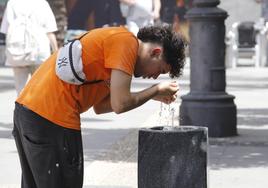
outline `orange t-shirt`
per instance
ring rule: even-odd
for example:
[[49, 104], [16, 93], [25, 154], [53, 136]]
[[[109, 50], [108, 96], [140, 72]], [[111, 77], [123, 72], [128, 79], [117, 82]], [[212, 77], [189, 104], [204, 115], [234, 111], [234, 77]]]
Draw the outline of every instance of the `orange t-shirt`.
[[[16, 101], [19, 103], [24, 105], [36, 113], [54, 123], [64, 127], [73, 129], [80, 130], [80, 114], [101, 101], [109, 94], [110, 90], [106, 83], [102, 82], [95, 84], [75, 85], [69, 84], [61, 80], [56, 76], [55, 69], [55, 64], [57, 53], [55, 53], [47, 60], [45, 61], [35, 73]], [[138, 46], [138, 39], [124, 27], [113, 27], [111, 28], [104, 28], [92, 30], [80, 40], [82, 45], [82, 52], [83, 70], [86, 76], [87, 80], [91, 81], [96, 80], [110, 80], [111, 74], [111, 69], [118, 69], [123, 71], [132, 76], [133, 74], [137, 56]]]

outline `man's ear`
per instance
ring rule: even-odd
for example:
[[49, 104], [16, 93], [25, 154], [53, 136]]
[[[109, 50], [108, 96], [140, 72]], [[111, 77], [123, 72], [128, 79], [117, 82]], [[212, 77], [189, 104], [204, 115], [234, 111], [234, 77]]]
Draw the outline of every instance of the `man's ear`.
[[162, 51], [163, 50], [159, 47], [155, 47], [157, 48], [153, 48], [151, 52], [151, 56], [154, 57], [159, 57], [161, 55]]

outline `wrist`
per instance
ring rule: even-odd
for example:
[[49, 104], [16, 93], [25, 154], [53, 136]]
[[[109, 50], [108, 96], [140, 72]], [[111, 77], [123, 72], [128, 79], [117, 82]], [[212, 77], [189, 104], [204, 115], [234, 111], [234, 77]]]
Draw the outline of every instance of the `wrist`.
[[160, 90], [159, 85], [160, 84], [156, 84], [152, 86], [153, 92], [153, 97], [157, 96], [158, 95]]

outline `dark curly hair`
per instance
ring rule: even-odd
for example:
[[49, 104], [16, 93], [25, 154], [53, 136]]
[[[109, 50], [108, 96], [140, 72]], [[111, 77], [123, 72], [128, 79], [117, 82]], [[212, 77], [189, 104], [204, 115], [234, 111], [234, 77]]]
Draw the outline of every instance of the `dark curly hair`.
[[184, 37], [181, 35], [177, 33], [173, 32], [172, 27], [171, 25], [159, 25], [155, 26], [147, 26], [140, 29], [137, 35], [138, 39], [139, 39], [144, 42], [150, 42], [159, 44], [163, 46], [163, 52], [164, 58], [171, 67], [171, 70], [169, 74], [171, 78], [178, 77], [182, 74], [182, 72], [185, 62], [185, 51], [186, 43]]

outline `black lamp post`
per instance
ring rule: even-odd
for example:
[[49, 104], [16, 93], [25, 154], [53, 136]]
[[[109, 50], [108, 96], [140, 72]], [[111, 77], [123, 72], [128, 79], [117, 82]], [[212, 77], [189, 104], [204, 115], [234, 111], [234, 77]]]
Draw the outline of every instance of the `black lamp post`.
[[234, 96], [226, 93], [225, 89], [226, 85], [225, 68], [225, 44], [224, 40], [225, 36], [225, 27], [224, 20], [228, 17], [227, 12], [217, 7], [220, 2], [219, 0], [195, 0], [193, 4], [195, 6], [188, 11], [186, 17], [190, 22], [190, 57], [191, 61], [190, 66], [190, 92], [186, 95], [182, 96], [182, 102], [180, 108], [180, 125], [187, 125], [204, 126], [208, 127], [209, 137], [224, 137], [237, 135], [236, 121], [236, 106], [234, 103]]

